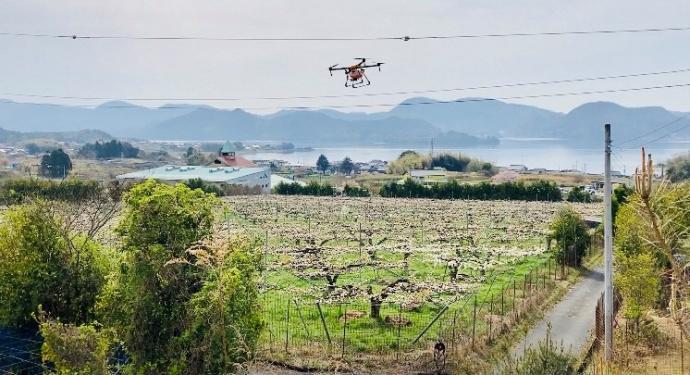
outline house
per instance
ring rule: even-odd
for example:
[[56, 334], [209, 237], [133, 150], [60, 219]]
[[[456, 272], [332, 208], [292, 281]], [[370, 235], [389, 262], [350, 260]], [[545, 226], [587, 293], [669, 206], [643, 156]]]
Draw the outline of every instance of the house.
[[508, 166], [507, 169], [517, 172], [525, 172], [528, 170], [527, 166], [526, 166], [522, 164], [512, 164]]
[[153, 179], [169, 183], [177, 183], [186, 181], [192, 179], [200, 179], [206, 183], [213, 184], [220, 187], [232, 185], [238, 185], [250, 188], [259, 188], [263, 194], [268, 194], [271, 190], [271, 173], [270, 168], [245, 168], [223, 167], [181, 166], [166, 165], [161, 167], [148, 169], [129, 173], [117, 176], [117, 180], [138, 180]]
[[444, 183], [448, 181], [447, 174], [446, 170], [442, 169], [422, 170], [418, 170], [414, 169], [409, 171], [407, 175], [414, 181], [418, 183], [426, 184], [437, 183]]
[[256, 168], [257, 166], [253, 163], [247, 159], [237, 154], [238, 150], [236, 146], [232, 143], [230, 141], [226, 141], [219, 151], [213, 163], [215, 165], [220, 165], [229, 167], [242, 168]]

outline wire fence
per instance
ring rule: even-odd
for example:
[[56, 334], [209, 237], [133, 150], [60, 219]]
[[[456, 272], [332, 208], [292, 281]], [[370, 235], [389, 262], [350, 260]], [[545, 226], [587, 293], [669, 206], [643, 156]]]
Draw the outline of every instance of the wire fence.
[[445, 355], [449, 356], [469, 350], [478, 350], [510, 331], [513, 326], [542, 306], [543, 302], [550, 297], [560, 281], [567, 278], [568, 268], [557, 267], [549, 260], [534, 267], [522, 275], [516, 275], [495, 285], [463, 296], [445, 305], [426, 302], [418, 304], [379, 301], [374, 299], [359, 298], [339, 303], [329, 303], [299, 300], [288, 295], [263, 295], [262, 305], [266, 325], [258, 351], [270, 359], [278, 358], [303, 362], [309, 359], [322, 359], [326, 357], [339, 360], [362, 361], [375, 356], [377, 361], [396, 360], [416, 352], [443, 349]]
[[46, 367], [41, 360], [41, 348], [42, 338], [36, 331], [23, 331], [0, 328], [0, 374], [19, 374], [26, 375], [43, 374]]

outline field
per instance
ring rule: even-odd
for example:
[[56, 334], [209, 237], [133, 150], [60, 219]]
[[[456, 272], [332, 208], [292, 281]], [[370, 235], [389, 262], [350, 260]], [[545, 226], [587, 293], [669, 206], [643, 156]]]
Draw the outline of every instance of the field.
[[[396, 355], [426, 348], [438, 341], [455, 344], [479, 335], [490, 336], [506, 329], [508, 316], [516, 318], [521, 304], [533, 302], [553, 285], [557, 268], [546, 251], [548, 224], [559, 209], [567, 203], [364, 198], [272, 196], [224, 198], [228, 205], [220, 231], [229, 235], [247, 233], [263, 240], [264, 262], [261, 296], [267, 327], [261, 348], [272, 358], [288, 358], [303, 363], [325, 351], [341, 357], [353, 356], [366, 359], [368, 354], [392, 353]], [[586, 216], [597, 216], [601, 210], [597, 205], [576, 204], [574, 208]]]

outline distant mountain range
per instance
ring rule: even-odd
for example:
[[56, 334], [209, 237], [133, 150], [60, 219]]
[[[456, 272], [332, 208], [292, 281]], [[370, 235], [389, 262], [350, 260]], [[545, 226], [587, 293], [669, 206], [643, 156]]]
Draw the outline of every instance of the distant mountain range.
[[109, 140], [114, 138], [103, 131], [89, 129], [74, 131], [50, 132], [28, 132], [7, 130], [0, 127], [0, 143], [10, 144], [48, 141], [85, 143], [90, 142]]
[[[412, 146], [427, 145], [433, 136], [438, 147], [461, 147], [496, 144], [496, 137], [538, 137], [563, 139], [565, 143], [578, 146], [600, 145], [602, 141], [602, 123], [611, 123], [615, 137], [620, 140], [634, 137], [686, 115], [659, 107], [628, 108], [609, 102], [594, 102], [584, 104], [567, 113], [554, 112], [536, 107], [479, 98], [464, 98], [455, 103], [439, 102], [433, 99], [419, 97], [406, 100], [389, 111], [373, 113], [343, 112], [332, 110], [289, 110], [267, 115], [257, 115], [238, 109], [226, 110], [205, 106], [176, 104], [154, 108], [141, 107], [124, 102], [109, 102], [93, 109], [58, 105], [0, 102], [0, 128], [12, 130], [53, 132], [92, 129], [101, 130], [118, 137], [166, 140], [189, 140], [282, 141], [311, 146], [338, 145], [362, 145]], [[690, 128], [675, 135], [681, 137], [690, 137]]]

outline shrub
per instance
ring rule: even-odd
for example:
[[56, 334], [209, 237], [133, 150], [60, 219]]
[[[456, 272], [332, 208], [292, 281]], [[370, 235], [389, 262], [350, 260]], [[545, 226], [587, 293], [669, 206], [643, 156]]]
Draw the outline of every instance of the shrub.
[[541, 200], [558, 201], [562, 200], [560, 191], [554, 183], [543, 181], [539, 181], [529, 184], [522, 182], [509, 182], [498, 184], [491, 184], [487, 182], [476, 184], [460, 184], [455, 181], [444, 183], [435, 184], [431, 187], [427, 187], [410, 179], [406, 179], [402, 184], [394, 182], [384, 185], [379, 192], [382, 197], [398, 197], [444, 199], [467, 199], [490, 200]]
[[671, 182], [677, 182], [685, 180], [690, 179], [690, 155], [680, 155], [669, 159], [666, 164], [667, 166], [666, 175]]
[[592, 202], [592, 195], [584, 190], [582, 187], [578, 186], [572, 188], [569, 192], [566, 199], [569, 202], [588, 203]]
[[83, 375], [106, 375], [117, 372], [110, 370], [109, 361], [115, 347], [113, 331], [101, 328], [91, 324], [81, 325], [64, 324], [42, 316], [40, 320], [40, 331], [44, 341], [41, 350], [42, 360], [53, 365], [57, 374]]
[[224, 195], [224, 193], [222, 189], [215, 185], [206, 183], [200, 178], [193, 178], [195, 179], [190, 179], [182, 183], [192, 189], [199, 189], [206, 193], [214, 194], [215, 196], [220, 197]]
[[515, 365], [511, 364], [502, 369], [501, 373], [508, 375], [573, 375], [577, 374], [577, 358], [564, 350], [562, 347], [556, 347], [550, 338], [550, 326], [547, 330], [547, 337], [545, 341], [540, 343], [537, 348], [528, 348], [521, 359]]
[[[107, 270], [107, 262], [98, 245], [84, 238], [66, 238], [69, 234], [64, 233], [61, 220], [52, 212], [59, 211], [52, 208], [44, 201], [38, 201], [32, 204], [21, 205], [11, 208], [6, 212], [0, 227], [0, 299], [0, 324], [8, 326], [24, 326], [33, 324], [33, 316], [40, 304], [49, 315], [70, 323], [80, 323], [92, 319], [94, 302], [104, 283]], [[80, 245], [74, 248], [75, 243]]]
[[356, 186], [351, 186], [347, 184], [346, 184], [343, 191], [344, 195], [351, 197], [369, 197], [370, 195], [369, 191], [363, 188]]
[[557, 241], [558, 245], [555, 249], [555, 256], [557, 261], [560, 262], [567, 260], [572, 264], [580, 265], [581, 261], [590, 242], [590, 238], [587, 227], [579, 214], [570, 207], [565, 207], [559, 211], [550, 226], [551, 232], [551, 237]]
[[335, 193], [335, 188], [327, 183], [321, 184], [315, 181], [311, 181], [307, 186], [303, 186], [295, 182], [288, 184], [282, 182], [272, 189], [275, 194], [286, 195], [301, 195], [324, 196], [333, 196]]
[[5, 205], [19, 204], [34, 199], [39, 198], [49, 200], [72, 202], [77, 202], [87, 200], [97, 196], [104, 192], [104, 188], [97, 181], [69, 179], [58, 182], [50, 180], [32, 179], [12, 179], [4, 182], [0, 187], [0, 201]]

